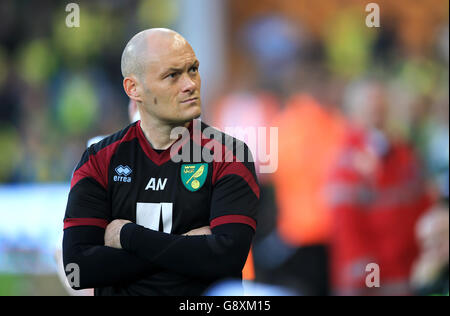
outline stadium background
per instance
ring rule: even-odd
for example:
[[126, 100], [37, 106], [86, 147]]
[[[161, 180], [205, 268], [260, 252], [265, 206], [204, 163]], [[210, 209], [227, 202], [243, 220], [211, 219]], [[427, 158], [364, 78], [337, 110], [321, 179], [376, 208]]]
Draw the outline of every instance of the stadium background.
[[[314, 142], [299, 142], [288, 150], [280, 148], [280, 172], [286, 169], [282, 164], [293, 156], [302, 157], [318, 148], [336, 144], [326, 134], [331, 125], [315, 114], [314, 105], [326, 114], [337, 113], [343, 121], [349, 113], [343, 111], [347, 102], [374, 78], [388, 87], [386, 96], [389, 112], [386, 124], [394, 137], [410, 144], [422, 162], [421, 168], [434, 201], [448, 200], [448, 68], [449, 56], [448, 1], [377, 0], [381, 11], [381, 28], [369, 28], [365, 25], [367, 1], [347, 0], [188, 0], [76, 1], [80, 8], [80, 28], [68, 28], [65, 23], [67, 1], [7, 1], [0, 2], [0, 295], [67, 295], [56, 274], [55, 254], [62, 236], [62, 222], [71, 173], [91, 137], [110, 134], [128, 124], [127, 98], [122, 88], [120, 59], [123, 48], [132, 35], [145, 28], [166, 27], [177, 30], [191, 43], [201, 63], [204, 120], [216, 126], [241, 125], [277, 126], [277, 122], [286, 122], [286, 114], [300, 102], [311, 104], [292, 117], [296, 129], [280, 131], [280, 135], [297, 135], [313, 131]], [[260, 227], [256, 241], [274, 243], [273, 232], [278, 230], [287, 245], [284, 253], [270, 253], [280, 247], [264, 247], [263, 255], [255, 249], [254, 256], [257, 283], [283, 284], [267, 277], [266, 273], [281, 263], [276, 261], [299, 244], [327, 243], [329, 231], [324, 206], [312, 201], [299, 201], [298, 212], [302, 212], [302, 205], [310, 210], [299, 218], [312, 220], [313, 225], [291, 221], [292, 227], [284, 226], [282, 208], [289, 208], [283, 181], [291, 181], [282, 176], [260, 175], [265, 192]], [[299, 163], [298, 168], [306, 173], [313, 156]], [[279, 279], [288, 279], [293, 270], [284, 270]], [[301, 113], [318, 121], [310, 125]], [[332, 164], [331, 160], [321, 160], [321, 165]], [[291, 214], [287, 218], [298, 218]]]

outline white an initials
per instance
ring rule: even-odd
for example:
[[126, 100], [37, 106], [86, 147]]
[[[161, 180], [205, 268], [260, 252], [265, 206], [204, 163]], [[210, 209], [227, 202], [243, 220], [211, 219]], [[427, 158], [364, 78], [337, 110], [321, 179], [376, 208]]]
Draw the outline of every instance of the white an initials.
[[167, 182], [167, 178], [163, 178], [165, 179], [163, 180], [160, 178], [159, 177], [157, 183], [155, 178], [151, 178], [148, 183], [145, 189], [145, 190], [149, 190], [150, 189], [154, 191], [164, 190], [165, 186]]

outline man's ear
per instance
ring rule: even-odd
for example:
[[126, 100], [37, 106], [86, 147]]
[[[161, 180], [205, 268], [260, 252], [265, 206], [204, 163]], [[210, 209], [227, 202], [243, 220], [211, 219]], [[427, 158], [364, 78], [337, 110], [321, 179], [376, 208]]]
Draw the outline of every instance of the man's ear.
[[138, 79], [133, 76], [129, 77], [125, 77], [123, 81], [123, 86], [125, 91], [129, 98], [135, 101], [142, 102], [141, 89], [138, 88], [139, 84], [137, 80]]

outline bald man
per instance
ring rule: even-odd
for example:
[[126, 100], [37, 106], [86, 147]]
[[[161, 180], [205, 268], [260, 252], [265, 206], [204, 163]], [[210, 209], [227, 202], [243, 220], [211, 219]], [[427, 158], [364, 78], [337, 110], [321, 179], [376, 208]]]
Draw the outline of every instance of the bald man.
[[[168, 29], [149, 29], [135, 35], [124, 48], [121, 64], [124, 90], [137, 106], [141, 119], [87, 149], [73, 174], [64, 223], [63, 257], [65, 266], [75, 263], [79, 273], [79, 279], [71, 273], [73, 288], [78, 289], [93, 287], [96, 295], [201, 295], [212, 284], [223, 278], [242, 278], [242, 271], [256, 227], [256, 218], [259, 190], [251, 154], [245, 144], [221, 133], [214, 129], [216, 136], [212, 139], [210, 126], [197, 120], [201, 114], [199, 62], [191, 46], [180, 34]], [[212, 161], [206, 157], [194, 160], [194, 152], [207, 152], [214, 157]], [[184, 131], [177, 137], [170, 137], [176, 127]], [[237, 160], [237, 153], [243, 151], [245, 159]], [[178, 154], [188, 152], [180, 159], [174, 159]]]

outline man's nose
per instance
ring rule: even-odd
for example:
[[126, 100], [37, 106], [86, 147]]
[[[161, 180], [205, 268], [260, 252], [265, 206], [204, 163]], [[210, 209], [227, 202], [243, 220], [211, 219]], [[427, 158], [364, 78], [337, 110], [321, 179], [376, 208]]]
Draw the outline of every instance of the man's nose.
[[185, 74], [184, 76], [183, 74], [182, 87], [182, 92], [185, 93], [193, 93], [195, 90], [197, 85], [196, 84], [196, 83], [189, 75]]

